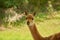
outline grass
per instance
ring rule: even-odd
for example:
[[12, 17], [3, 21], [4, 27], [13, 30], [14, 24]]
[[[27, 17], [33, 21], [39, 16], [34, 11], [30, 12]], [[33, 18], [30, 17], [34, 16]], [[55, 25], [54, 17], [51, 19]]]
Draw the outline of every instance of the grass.
[[53, 34], [56, 33], [60, 32], [60, 20], [58, 19], [50, 19], [52, 20], [47, 20], [43, 22], [39, 23], [38, 24], [38, 28], [40, 32], [42, 35], [43, 36], [48, 36]]
[[[32, 36], [26, 24], [23, 24], [23, 27], [20, 27], [20, 28], [12, 28], [12, 29], [7, 29], [3, 31], [0, 31], [0, 40], [33, 40]], [[42, 22], [40, 20], [39, 21], [35, 21], [36, 22], [37, 28], [39, 32], [42, 36], [45, 37], [45, 36], [49, 36], [53, 34], [60, 32], [60, 19], [59, 18], [56, 19], [55, 17], [54, 19], [45, 20]], [[39, 19], [39, 18], [38, 18]]]
[[[16, 29], [18, 28], [15, 28], [11, 29], [7, 29], [4, 31], [0, 31], [0, 40], [31, 40], [32, 37], [30, 37], [31, 35], [30, 36], [29, 32], [27, 28]], [[27, 29], [27, 30], [26, 31], [26, 29]], [[27, 37], [27, 38], [26, 39], [26, 37]]]

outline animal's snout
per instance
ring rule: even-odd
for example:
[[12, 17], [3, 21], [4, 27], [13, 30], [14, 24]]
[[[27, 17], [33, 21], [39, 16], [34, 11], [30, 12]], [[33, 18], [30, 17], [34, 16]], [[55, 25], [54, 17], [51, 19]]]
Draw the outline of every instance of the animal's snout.
[[27, 21], [27, 25], [31, 24], [29, 23], [31, 22]]

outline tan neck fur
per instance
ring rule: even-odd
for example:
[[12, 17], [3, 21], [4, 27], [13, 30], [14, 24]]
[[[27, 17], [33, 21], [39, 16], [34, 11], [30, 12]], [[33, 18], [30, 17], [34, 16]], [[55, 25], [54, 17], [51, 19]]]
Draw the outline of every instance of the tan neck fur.
[[34, 22], [33, 21], [28, 23], [30, 24], [28, 26], [32, 35], [34, 39], [35, 40], [44, 40], [44, 39], [39, 33]]

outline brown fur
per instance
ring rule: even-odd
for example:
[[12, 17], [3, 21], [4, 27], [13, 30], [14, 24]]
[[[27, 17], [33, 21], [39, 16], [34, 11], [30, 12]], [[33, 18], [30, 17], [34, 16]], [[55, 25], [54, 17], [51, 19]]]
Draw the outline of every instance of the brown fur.
[[60, 33], [55, 34], [47, 37], [42, 37], [39, 33], [36, 27], [35, 23], [33, 23], [33, 21], [34, 15], [30, 14], [26, 14], [28, 13], [26, 12], [25, 11], [26, 15], [27, 24], [33, 37], [34, 39], [35, 40], [60, 40]]

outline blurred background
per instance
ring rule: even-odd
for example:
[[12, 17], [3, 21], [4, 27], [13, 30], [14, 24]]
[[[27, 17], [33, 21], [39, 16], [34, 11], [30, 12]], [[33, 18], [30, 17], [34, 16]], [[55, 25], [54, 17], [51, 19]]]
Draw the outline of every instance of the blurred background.
[[33, 40], [33, 39], [30, 32], [28, 27], [27, 26], [25, 16], [23, 15], [26, 10], [28, 13], [28, 14], [31, 13], [36, 12], [36, 14], [34, 18], [36, 18], [34, 20], [37, 26], [37, 28], [40, 33], [43, 37], [52, 35], [52, 34], [60, 32], [60, 0], [0, 0], [0, 40]]

